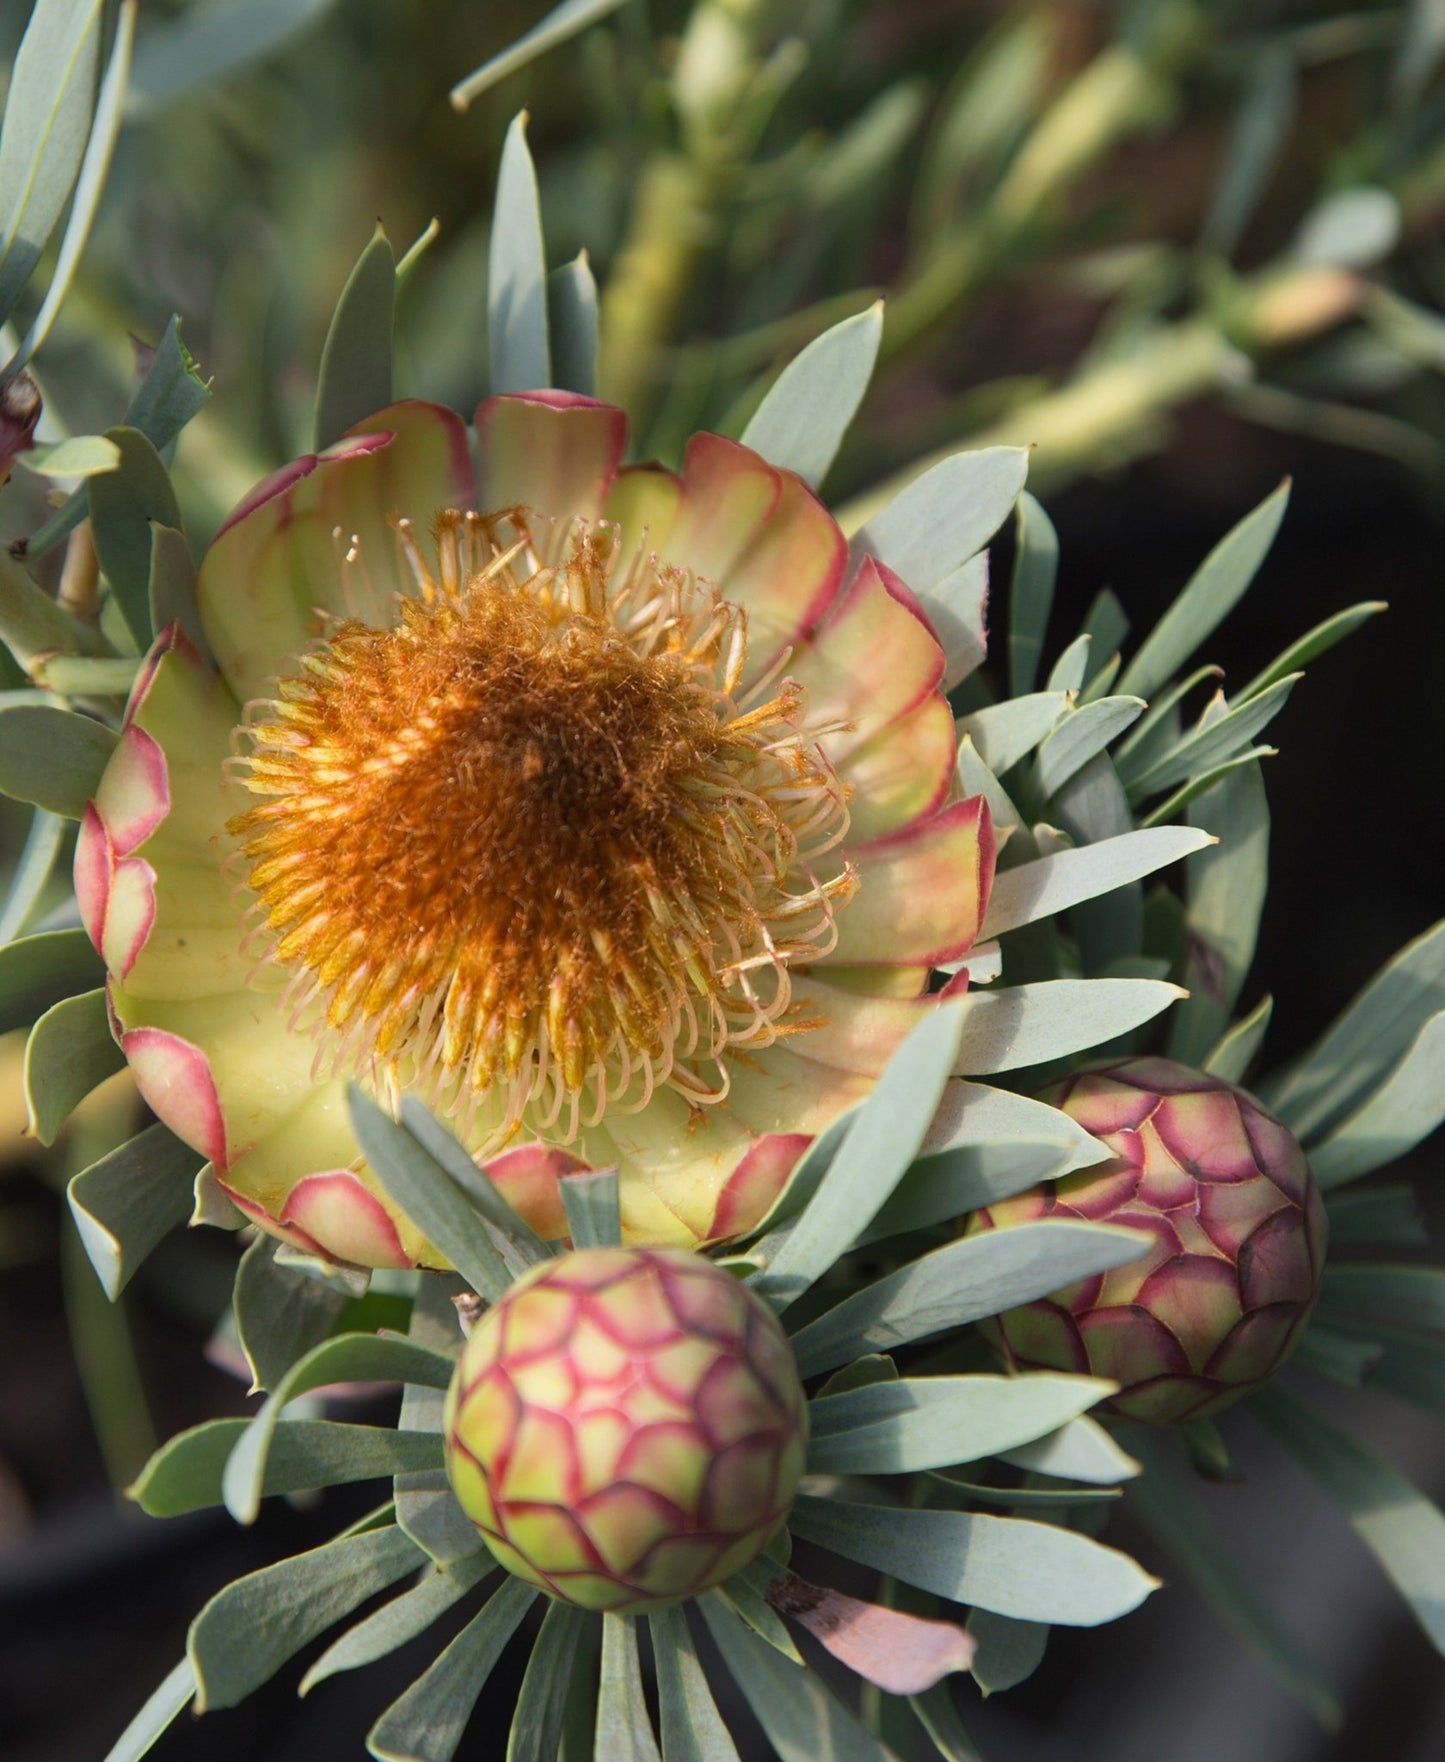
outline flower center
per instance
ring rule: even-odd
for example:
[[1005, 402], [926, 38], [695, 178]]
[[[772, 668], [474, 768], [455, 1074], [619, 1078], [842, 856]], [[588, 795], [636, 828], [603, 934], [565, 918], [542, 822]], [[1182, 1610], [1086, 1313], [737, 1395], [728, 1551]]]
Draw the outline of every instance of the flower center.
[[298, 1017], [314, 1024], [329, 1068], [365, 1066], [393, 1088], [416, 1088], [471, 1122], [484, 1106], [499, 1140], [529, 1120], [565, 1143], [609, 1110], [636, 1110], [665, 1082], [701, 1105], [727, 1093], [726, 1048], [761, 1048], [792, 1029], [789, 965], [826, 954], [855, 877], [839, 859], [816, 871], [848, 829], [843, 789], [805, 724], [803, 689], [791, 681], [740, 688], [746, 652], [745, 614], [702, 581], [643, 554], [624, 562], [612, 527], [579, 521], [559, 534], [515, 510], [490, 519], [448, 511], [437, 520], [435, 569], [425, 560], [406, 521], [396, 531], [419, 585], [387, 629], [341, 620], [242, 726], [239, 777], [258, 802], [232, 823], [263, 928], [265, 958], [287, 970]]

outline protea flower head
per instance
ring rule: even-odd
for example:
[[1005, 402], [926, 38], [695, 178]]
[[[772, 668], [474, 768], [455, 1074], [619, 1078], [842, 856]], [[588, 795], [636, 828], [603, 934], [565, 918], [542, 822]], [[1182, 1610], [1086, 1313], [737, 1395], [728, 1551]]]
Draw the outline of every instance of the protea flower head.
[[998, 1316], [985, 1329], [1013, 1366], [1087, 1372], [1121, 1384], [1109, 1405], [1122, 1416], [1163, 1424], [1220, 1410], [1258, 1386], [1285, 1361], [1302, 1335], [1317, 1294], [1327, 1232], [1325, 1209], [1303, 1153], [1290, 1131], [1236, 1086], [1163, 1058], [1139, 1058], [1074, 1076], [1048, 1098], [1111, 1148], [1112, 1159], [978, 1211], [969, 1230], [990, 1230], [1047, 1217], [1105, 1221], [1151, 1233], [1156, 1245], [1140, 1259]]
[[146, 1099], [254, 1221], [303, 1248], [360, 1265], [437, 1264], [439, 1257], [386, 1201], [360, 1157], [343, 1102], [349, 1077], [386, 1101], [411, 1089], [443, 1114], [516, 1207], [549, 1240], [566, 1235], [556, 1180], [584, 1167], [620, 1167], [625, 1239], [690, 1245], [735, 1237], [764, 1214], [814, 1133], [865, 1094], [918, 1013], [931, 1007], [929, 968], [963, 955], [977, 934], [993, 869], [993, 841], [983, 799], [959, 800], [940, 643], [905, 585], [869, 557], [857, 557], [802, 479], [717, 436], [694, 437], [680, 473], [621, 465], [626, 421], [617, 409], [568, 393], [493, 397], [477, 413], [478, 467], [462, 419], [429, 403], [399, 403], [261, 485], [231, 517], [201, 565], [198, 612], [215, 668], [176, 625], [158, 638], [130, 698], [123, 737], [83, 824], [76, 887], [90, 935], [108, 963], [113, 1026]]
[[564, 1255], [526, 1274], [474, 1327], [447, 1395], [446, 1468], [458, 1500], [502, 1565], [557, 1598], [592, 1610], [637, 1611], [691, 1596], [726, 1580], [756, 1557], [790, 1508], [805, 1461], [806, 1404], [792, 1352], [772, 1311], [723, 1268], [684, 1250], [593, 1247]]

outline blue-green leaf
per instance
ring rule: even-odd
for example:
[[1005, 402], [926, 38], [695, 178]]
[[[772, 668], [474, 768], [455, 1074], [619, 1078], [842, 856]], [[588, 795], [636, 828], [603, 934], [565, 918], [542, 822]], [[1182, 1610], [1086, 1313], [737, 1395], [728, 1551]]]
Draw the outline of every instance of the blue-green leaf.
[[102, 0], [37, 0], [11, 72], [0, 140], [0, 321], [7, 317], [37, 264], [72, 192], [89, 136], [103, 14]]
[[116, 732], [91, 718], [52, 705], [22, 704], [0, 709], [0, 793], [71, 819], [80, 819], [98, 789], [100, 777], [119, 740]]
[[233, 1295], [233, 1310], [239, 1342], [253, 1376], [252, 1392], [273, 1388], [300, 1357], [328, 1338], [348, 1301], [346, 1294], [319, 1278], [277, 1262], [278, 1242], [262, 1234], [248, 1247], [238, 1267]]
[[197, 1680], [196, 1702], [199, 1712], [236, 1705], [321, 1632], [415, 1567], [424, 1558], [404, 1533], [390, 1525], [343, 1537], [234, 1581], [209, 1601], [191, 1625], [186, 1648]]
[[1231, 1083], [1242, 1083], [1263, 1041], [1272, 1015], [1273, 999], [1267, 994], [1247, 1016], [1229, 1028], [1202, 1062], [1202, 1069]]
[[[506, 1753], [507, 1762], [556, 1762], [566, 1708], [566, 1691], [585, 1629], [592, 1618], [582, 1609], [551, 1600], [526, 1669], [513, 1718]], [[433, 1762], [429, 1756], [417, 1762]]]
[[1009, 514], [1022, 489], [1029, 459], [1025, 448], [995, 447], [955, 454], [924, 472], [867, 522], [854, 538], [854, 547], [877, 557], [923, 595], [986, 544]]
[[815, 1399], [810, 1406], [809, 1473], [892, 1474], [949, 1466], [977, 1460], [1038, 1438], [1078, 1416], [1113, 1391], [1114, 1385], [1095, 1378], [1037, 1373], [1023, 1378], [979, 1375], [898, 1379]]
[[598, 344], [598, 289], [585, 249], [577, 257], [550, 273], [547, 282], [547, 303], [550, 316], [552, 372], [556, 386], [588, 397], [595, 394]]
[[67, 1190], [70, 1208], [87, 1254], [108, 1297], [114, 1302], [140, 1263], [170, 1230], [186, 1221], [191, 1212], [194, 1178], [204, 1159], [158, 1122], [74, 1176]]
[[169, 100], [211, 82], [227, 78], [264, 59], [320, 19], [335, 4], [335, 0], [211, 0], [153, 24], [142, 37], [136, 51], [132, 81], [132, 109]]
[[1138, 1259], [1150, 1239], [1137, 1232], [1113, 1227], [1048, 1219], [960, 1239], [926, 1255], [848, 1297], [800, 1330], [792, 1342], [801, 1372], [807, 1377], [871, 1352], [886, 1352], [904, 1343], [969, 1323], [1060, 1289], [1077, 1279]]
[[379, 1660], [425, 1631], [436, 1619], [497, 1568], [489, 1555], [480, 1553], [445, 1570], [438, 1567], [426, 1572], [415, 1586], [389, 1602], [339, 1637], [308, 1670], [297, 1691], [304, 1696], [319, 1682], [338, 1673], [360, 1668]]
[[527, 32], [456, 85], [449, 94], [455, 109], [465, 110], [476, 97], [528, 63], [617, 9], [625, 0], [563, 0]]
[[1445, 1014], [1444, 1010], [1427, 1020], [1395, 1068], [1360, 1107], [1310, 1150], [1310, 1164], [1321, 1187], [1327, 1189], [1342, 1185], [1404, 1155], [1445, 1121]]
[[1001, 1459], [1030, 1473], [1083, 1482], [1095, 1486], [1110, 1486], [1139, 1474], [1140, 1463], [1124, 1451], [1101, 1424], [1086, 1415], [1072, 1420], [1046, 1437], [999, 1453]]
[[616, 1169], [588, 1171], [561, 1179], [559, 1188], [572, 1242], [575, 1248], [616, 1246], [622, 1241]]
[[392, 402], [393, 335], [396, 286], [396, 259], [388, 239], [379, 224], [346, 280], [331, 321], [321, 357], [315, 408], [315, 448], [320, 451], [336, 442], [349, 429]]
[[148, 1699], [106, 1756], [105, 1762], [139, 1762], [194, 1698], [196, 1687], [195, 1673], [187, 1656], [177, 1664]]
[[1350, 635], [1371, 618], [1388, 609], [1387, 602], [1371, 601], [1354, 605], [1321, 622], [1284, 650], [1259, 674], [1234, 696], [1234, 703], [1244, 703], [1285, 678], [1300, 671], [1311, 661]]
[[[0, 911], [0, 952], [29, 927], [40, 907], [66, 833], [66, 822], [63, 817], [38, 809], [31, 816], [29, 831], [15, 863]], [[13, 995], [7, 985], [0, 983], [0, 1020], [8, 1019], [14, 1008]], [[78, 981], [83, 988], [104, 975], [104, 969], [97, 956], [97, 964]], [[29, 1025], [22, 1021], [10, 1021], [10, 1026]], [[42, 1008], [55, 999], [47, 996]]]
[[775, 465], [796, 472], [815, 488], [823, 482], [867, 389], [883, 331], [882, 301], [830, 328], [806, 347], [783, 371], [744, 430], [741, 442]]
[[1143, 979], [1045, 980], [996, 992], [972, 992], [964, 999], [965, 1025], [957, 1069], [970, 1074], [985, 1074], [1040, 1064], [1106, 1042], [1149, 1021], [1184, 995], [1178, 987], [1163, 981]]
[[1137, 697], [1116, 696], [1099, 699], [1079, 708], [1060, 720], [1041, 745], [1035, 763], [1035, 785], [1044, 800], [1052, 798], [1082, 769], [1138, 718], [1145, 706], [1143, 700]]
[[853, 1117], [848, 1133], [806, 1209], [787, 1228], [787, 1236], [769, 1253], [767, 1265], [754, 1281], [754, 1288], [781, 1312], [815, 1282], [837, 1259], [868, 1224], [920, 1149], [957, 1057], [963, 1016], [959, 1004], [944, 1004], [925, 1015], [890, 1060], [871, 1095]]
[[1226, 763], [1250, 744], [1284, 706], [1301, 675], [1297, 673], [1277, 681], [1264, 690], [1212, 719], [1203, 720], [1151, 763], [1146, 771], [1134, 772], [1125, 767], [1122, 773], [1132, 801], [1157, 793]]
[[970, 1671], [984, 1696], [1010, 1689], [1029, 1678], [1042, 1661], [1050, 1629], [1046, 1624], [1018, 1620], [983, 1609], [975, 1609], [970, 1614], [966, 1628], [978, 1647]]
[[1046, 857], [1002, 872], [995, 878], [979, 939], [986, 939], [1049, 916], [1126, 883], [1137, 880], [1214, 842], [1209, 833], [1187, 827], [1165, 827], [1127, 834]]
[[493, 1182], [480, 1171], [467, 1151], [416, 1098], [408, 1097], [403, 1100], [401, 1112], [403, 1126], [462, 1191], [497, 1234], [497, 1245], [513, 1277], [532, 1265], [551, 1258], [551, 1250], [507, 1203]]
[[1202, 249], [1231, 257], [1276, 167], [1293, 121], [1297, 105], [1296, 59], [1285, 45], [1261, 43], [1247, 61], [1243, 91], [1225, 143], [1224, 159], [1200, 236]]
[[227, 1463], [223, 1481], [224, 1503], [239, 1523], [254, 1522], [265, 1487], [269, 1454], [285, 1404], [297, 1396], [332, 1382], [356, 1380], [414, 1382], [443, 1390], [449, 1385], [455, 1364], [448, 1356], [415, 1343], [386, 1336], [352, 1333], [329, 1338], [290, 1368], [241, 1435]]
[[125, 1066], [124, 1056], [112, 1035], [104, 990], [98, 989], [62, 1000], [40, 1016], [32, 1029], [25, 1049], [24, 1078], [30, 1129], [41, 1144], [51, 1145], [76, 1106], [107, 1078]]
[[1216, 629], [1247, 590], [1271, 548], [1286, 509], [1290, 488], [1288, 480], [1231, 530], [1209, 554], [1128, 665], [1119, 682], [1119, 691], [1151, 699]]
[[150, 588], [153, 525], [179, 530], [183, 521], [168, 471], [151, 441], [136, 428], [117, 427], [106, 435], [119, 452], [117, 469], [91, 480], [87, 490], [98, 559], [138, 649], [147, 649], [154, 634], [150, 619]]
[[673, 1606], [649, 1614], [658, 1689], [659, 1708], [664, 1762], [738, 1762], [737, 1751], [719, 1713], [695, 1649], [685, 1616], [679, 1607]]
[[495, 201], [489, 261], [488, 331], [492, 392], [501, 393], [544, 389], [552, 384], [547, 314], [547, 279], [537, 180], [525, 133], [527, 117], [525, 111], [514, 118], [504, 142]]
[[1016, 553], [1010, 593], [1008, 650], [1011, 697], [1017, 698], [1033, 690], [1042, 653], [1046, 628], [1052, 604], [1058, 565], [1059, 547], [1056, 532], [1045, 510], [1026, 490], [1019, 497], [1016, 516]]
[[959, 734], [969, 736], [982, 760], [997, 776], [1001, 776], [1044, 739], [1068, 707], [1070, 699], [1065, 691], [1028, 693], [987, 706], [959, 720]]
[[1298, 264], [1352, 270], [1371, 268], [1390, 254], [1399, 238], [1403, 222], [1399, 202], [1390, 191], [1376, 186], [1362, 185], [1330, 192], [1305, 218], [1288, 253]]
[[804, 1494], [797, 1501], [789, 1524], [795, 1533], [821, 1546], [951, 1600], [976, 1605], [1019, 1619], [1089, 1627], [1113, 1620], [1137, 1607], [1159, 1583], [1128, 1556], [1068, 1529], [1024, 1519], [827, 1500]]
[[54, 1004], [97, 985], [106, 977], [103, 963], [83, 929], [43, 931], [0, 946], [0, 1033], [31, 1025]]
[[602, 1617], [601, 1667], [596, 1710], [596, 1755], [617, 1762], [662, 1762], [644, 1695], [638, 1652], [635, 1620], [628, 1616], [606, 1613]]

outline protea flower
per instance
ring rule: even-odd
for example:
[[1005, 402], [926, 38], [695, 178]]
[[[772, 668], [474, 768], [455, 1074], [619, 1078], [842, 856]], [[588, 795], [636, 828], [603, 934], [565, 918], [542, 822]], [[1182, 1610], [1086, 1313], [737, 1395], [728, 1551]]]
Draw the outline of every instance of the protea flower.
[[447, 1395], [447, 1471], [459, 1501], [497, 1559], [513, 1572], [562, 1600], [592, 1609], [638, 1611], [698, 1593], [731, 1577], [759, 1553], [790, 1507], [803, 1467], [807, 1432], [805, 1398], [790, 1348], [772, 1311], [723, 1268], [686, 1251], [591, 1247], [546, 1263], [513, 1286], [474, 1328]]
[[88, 811], [76, 853], [76, 885], [87, 927], [108, 966], [114, 1028], [147, 1102], [203, 1155], [243, 1213], [298, 1246], [361, 1265], [436, 1264], [437, 1255], [387, 1203], [361, 1160], [342, 1101], [348, 1077], [385, 1099], [416, 1091], [447, 1118], [512, 1202], [551, 1240], [565, 1235], [556, 1179], [584, 1167], [620, 1166], [626, 1239], [690, 1245], [734, 1237], [764, 1214], [813, 1134], [865, 1092], [921, 1009], [931, 967], [963, 955], [977, 934], [992, 874], [993, 842], [983, 799], [958, 800], [941, 646], [906, 586], [869, 557], [851, 558], [839, 528], [800, 478], [719, 437], [695, 436], [680, 472], [622, 467], [623, 413], [579, 395], [543, 392], [492, 398], [477, 413], [478, 469], [461, 418], [428, 403], [399, 403], [265, 482], [232, 514], [199, 571], [199, 617], [215, 669], [177, 625], [161, 634], [130, 697], [121, 744]]
[[1299, 1342], [1317, 1294], [1327, 1232], [1325, 1210], [1303, 1153], [1290, 1131], [1236, 1086], [1163, 1058], [1140, 1058], [1071, 1077], [1050, 1099], [1114, 1151], [1112, 1159], [974, 1213], [969, 1230], [997, 1229], [1047, 1217], [1107, 1221], [1152, 1233], [1157, 1245], [1142, 1258], [1005, 1313], [985, 1325], [990, 1338], [1014, 1367], [1080, 1371], [1111, 1379], [1122, 1386], [1109, 1405], [1122, 1416], [1158, 1423], [1197, 1417], [1226, 1407], [1270, 1377]]

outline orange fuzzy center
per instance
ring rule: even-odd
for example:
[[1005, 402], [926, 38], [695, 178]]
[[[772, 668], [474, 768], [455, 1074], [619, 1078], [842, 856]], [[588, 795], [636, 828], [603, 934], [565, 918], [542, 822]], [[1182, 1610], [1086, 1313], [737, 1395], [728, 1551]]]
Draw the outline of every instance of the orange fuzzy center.
[[513, 1133], [523, 1118], [564, 1142], [611, 1108], [636, 1109], [664, 1082], [701, 1104], [726, 1093], [725, 1048], [766, 1046], [790, 1024], [789, 965], [826, 952], [854, 877], [833, 853], [848, 827], [843, 790], [804, 724], [803, 691], [793, 683], [740, 692], [746, 649], [744, 614], [690, 575], [642, 555], [623, 566], [612, 529], [580, 522], [539, 544], [519, 512], [491, 519], [449, 512], [437, 522], [435, 567], [424, 559], [406, 522], [397, 531], [419, 583], [389, 629], [343, 620], [251, 716], [243, 732], [242, 780], [258, 804], [232, 822], [264, 928], [267, 958], [289, 971], [297, 1010], [314, 1020], [333, 1066], [344, 1060], [473, 1113], [485, 1105], [499, 1137]]

